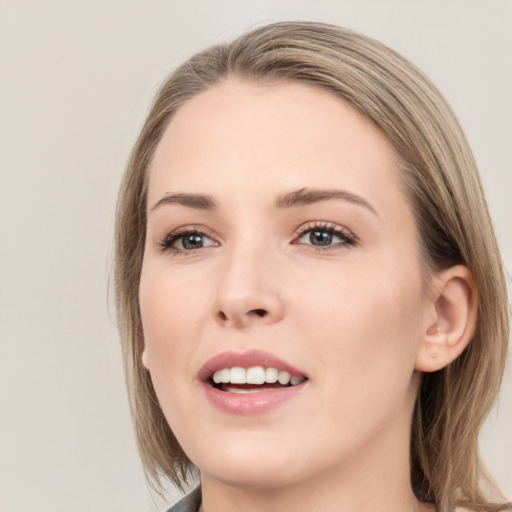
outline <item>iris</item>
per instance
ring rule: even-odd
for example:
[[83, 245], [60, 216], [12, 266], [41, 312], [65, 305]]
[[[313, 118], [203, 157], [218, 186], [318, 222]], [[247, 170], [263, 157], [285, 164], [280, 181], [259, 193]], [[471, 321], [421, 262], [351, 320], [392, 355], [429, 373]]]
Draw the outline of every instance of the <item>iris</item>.
[[316, 230], [311, 232], [309, 237], [310, 241], [313, 245], [330, 245], [332, 242], [332, 233], [324, 230]]

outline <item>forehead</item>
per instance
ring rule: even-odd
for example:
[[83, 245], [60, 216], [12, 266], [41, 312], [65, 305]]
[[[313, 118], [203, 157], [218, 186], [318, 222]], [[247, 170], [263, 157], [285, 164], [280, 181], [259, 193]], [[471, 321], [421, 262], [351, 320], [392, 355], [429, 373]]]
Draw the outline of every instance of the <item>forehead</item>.
[[159, 195], [172, 191], [189, 192], [203, 192], [214, 195], [239, 197], [250, 191], [251, 197], [268, 196], [270, 191], [278, 192], [303, 187], [342, 187], [354, 193], [366, 195], [378, 203], [383, 194], [400, 195], [396, 166], [397, 157], [391, 145], [379, 129], [346, 101], [321, 88], [299, 82], [283, 81], [263, 85], [229, 79], [195, 96], [178, 110], [169, 124], [157, 148], [150, 171], [148, 204], [158, 200]]

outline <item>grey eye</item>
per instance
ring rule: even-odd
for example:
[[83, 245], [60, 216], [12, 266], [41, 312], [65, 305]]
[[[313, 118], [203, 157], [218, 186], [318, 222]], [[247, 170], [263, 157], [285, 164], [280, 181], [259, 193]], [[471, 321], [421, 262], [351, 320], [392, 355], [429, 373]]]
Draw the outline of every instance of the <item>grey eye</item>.
[[204, 234], [199, 232], [190, 232], [179, 235], [175, 235], [168, 245], [179, 251], [188, 251], [198, 249], [205, 247], [216, 245], [216, 244], [211, 238]]
[[325, 229], [315, 228], [307, 231], [298, 239], [299, 243], [304, 244], [318, 246], [326, 246], [343, 243], [347, 243], [347, 240], [342, 236], [337, 234], [331, 230]]
[[189, 234], [181, 238], [181, 242], [182, 248], [188, 250], [200, 248], [205, 245], [205, 236], [198, 234]]
[[309, 240], [312, 245], [330, 245], [332, 242], [333, 234], [324, 230], [314, 230], [309, 233]]

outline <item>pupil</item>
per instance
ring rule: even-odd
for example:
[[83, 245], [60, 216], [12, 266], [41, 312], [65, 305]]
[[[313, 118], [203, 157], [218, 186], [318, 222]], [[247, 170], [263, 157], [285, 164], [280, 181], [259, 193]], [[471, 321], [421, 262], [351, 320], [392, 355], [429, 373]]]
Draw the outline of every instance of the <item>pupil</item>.
[[317, 230], [310, 233], [310, 240], [313, 245], [329, 245], [332, 241], [332, 234], [326, 231], [321, 230]]
[[194, 235], [189, 235], [183, 238], [182, 244], [185, 249], [194, 249], [199, 248], [203, 246], [203, 238], [201, 235], [193, 234]]

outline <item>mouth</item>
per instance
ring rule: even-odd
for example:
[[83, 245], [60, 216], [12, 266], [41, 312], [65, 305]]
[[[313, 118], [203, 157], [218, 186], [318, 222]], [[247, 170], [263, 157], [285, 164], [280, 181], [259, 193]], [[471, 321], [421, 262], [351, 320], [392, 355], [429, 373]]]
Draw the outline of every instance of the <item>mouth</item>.
[[261, 413], [274, 408], [280, 404], [302, 394], [309, 380], [305, 373], [271, 354], [260, 351], [252, 350], [242, 353], [229, 351], [217, 355], [210, 359], [201, 369], [198, 376], [207, 397], [211, 403], [225, 413], [238, 414], [252, 414]]
[[229, 368], [223, 368], [214, 372], [208, 380], [209, 384], [218, 390], [230, 393], [245, 394], [256, 393], [273, 389], [280, 389], [288, 387], [296, 386], [308, 379], [304, 376], [300, 375], [292, 375], [290, 372], [272, 367], [254, 366], [247, 368], [237, 366]]

